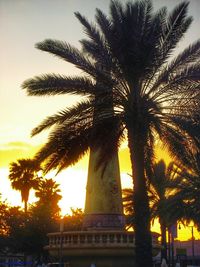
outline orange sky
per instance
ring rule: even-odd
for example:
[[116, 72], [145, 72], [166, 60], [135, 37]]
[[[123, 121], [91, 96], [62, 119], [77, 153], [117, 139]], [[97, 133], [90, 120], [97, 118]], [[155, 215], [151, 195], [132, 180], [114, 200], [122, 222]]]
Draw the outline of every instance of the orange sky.
[[[75, 102], [77, 98], [73, 96], [56, 96], [47, 98], [31, 97], [27, 97], [24, 91], [20, 87], [23, 81], [31, 77], [45, 73], [57, 73], [69, 75], [76, 75], [80, 72], [69, 64], [34, 48], [34, 44], [47, 38], [53, 38], [67, 41], [79, 48], [80, 45], [78, 41], [84, 37], [82, 27], [73, 14], [75, 11], [79, 11], [86, 16], [89, 20], [93, 20], [96, 7], [108, 12], [109, 0], [105, 0], [101, 1], [97, 0], [58, 0], [60, 1], [38, 0], [31, 1], [21, 0], [16, 1], [10, 0], [0, 0], [0, 34], [1, 38], [0, 47], [1, 68], [0, 77], [0, 109], [1, 113], [0, 120], [0, 176], [1, 184], [0, 191], [8, 200], [11, 204], [20, 204], [20, 193], [11, 191], [9, 182], [7, 178], [9, 163], [20, 158], [28, 157], [32, 157], [47, 137], [47, 132], [30, 139], [30, 131], [47, 116]], [[83, 207], [84, 203], [87, 172], [87, 166], [88, 158], [86, 157], [76, 165], [69, 168], [56, 177], [56, 181], [61, 184], [63, 198], [60, 204], [64, 213], [69, 212], [70, 207]], [[192, 0], [189, 9], [189, 13], [194, 17], [194, 21], [186, 36], [179, 45], [178, 51], [199, 37], [200, 13], [200, 0]], [[120, 153], [120, 162], [122, 182], [123, 187], [131, 186], [130, 178], [126, 173], [131, 173], [130, 160], [126, 149], [123, 148]], [[153, 0], [155, 9], [166, 6], [171, 10], [176, 4], [182, 2], [182, 0]], [[167, 162], [170, 159], [162, 150], [158, 150], [158, 158], [164, 157]], [[182, 230], [182, 238], [190, 238], [190, 231], [186, 230]], [[32, 191], [30, 199], [34, 200], [34, 195]]]
[[[53, 172], [47, 175], [47, 177], [55, 179], [60, 186], [62, 197], [62, 199], [59, 204], [62, 210], [62, 215], [70, 212], [70, 208], [80, 208], [84, 209], [84, 205], [86, 190], [85, 191], [86, 186], [87, 172], [88, 156], [85, 156], [81, 161], [74, 166], [68, 168], [55, 177]], [[3, 165], [0, 169], [0, 175], [2, 182], [0, 191], [4, 197], [2, 198], [7, 198], [8, 202], [14, 205], [21, 205], [21, 197], [19, 192], [11, 189], [9, 180], [6, 178], [8, 175], [8, 168]], [[9, 162], [17, 160], [20, 157], [32, 156], [37, 151], [38, 147], [34, 147], [29, 145], [21, 144], [10, 144], [9, 147], [12, 146], [12, 148], [4, 159], [3, 163], [8, 166]], [[127, 174], [131, 174], [131, 167], [128, 150], [126, 149], [122, 149], [119, 154], [120, 165], [122, 186], [123, 188], [132, 187], [132, 182], [130, 176]], [[182, 240], [186, 240], [191, 238], [191, 229], [182, 227], [182, 229], [178, 231], [178, 239]], [[157, 160], [164, 157], [168, 163], [170, 160], [169, 156], [162, 150], [159, 150]], [[153, 231], [159, 232], [159, 225], [157, 219], [152, 226]], [[31, 191], [30, 198], [30, 202], [34, 202], [36, 199], [33, 191]], [[195, 228], [194, 233], [196, 238], [200, 240], [200, 234]], [[14, 150], [14, 145], [16, 146]]]

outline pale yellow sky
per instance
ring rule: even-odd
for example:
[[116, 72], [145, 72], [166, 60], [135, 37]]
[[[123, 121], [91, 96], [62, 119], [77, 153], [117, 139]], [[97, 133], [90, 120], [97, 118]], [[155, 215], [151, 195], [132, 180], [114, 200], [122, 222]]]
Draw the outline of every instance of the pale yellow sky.
[[[90, 20], [94, 20], [94, 15], [96, 6], [108, 13], [109, 0], [60, 0], [56, 1], [52, 0], [36, 0], [32, 1], [22, 0], [15, 1], [11, 0], [0, 0], [0, 34], [1, 38], [0, 47], [0, 64], [1, 68], [0, 77], [0, 107], [1, 111], [0, 122], [0, 144], [19, 141], [34, 144], [40, 143], [44, 140], [43, 135], [30, 140], [30, 131], [36, 125], [46, 116], [51, 114], [71, 103], [76, 99], [74, 97], [64, 96], [58, 96], [42, 98], [36, 97], [27, 97], [25, 93], [20, 87], [23, 81], [35, 75], [39, 75], [43, 73], [57, 73], [71, 75], [76, 75], [79, 71], [71, 65], [48, 54], [40, 51], [34, 48], [34, 44], [47, 38], [53, 38], [66, 41], [79, 48], [79, 40], [84, 37], [82, 27], [74, 15], [74, 11], [79, 11], [83, 14]], [[200, 12], [200, 0], [190, 0], [189, 14], [194, 17], [194, 21], [178, 48], [181, 49], [193, 41], [199, 38]], [[155, 9], [166, 6], [171, 10], [176, 4], [181, 2], [181, 0], [153, 0]]]
[[[15, 204], [20, 204], [20, 194], [17, 192], [11, 192], [7, 178], [9, 163], [23, 157], [32, 157], [47, 137], [47, 132], [30, 139], [30, 131], [47, 116], [75, 102], [77, 98], [71, 96], [37, 97], [27, 97], [25, 93], [20, 87], [23, 81], [31, 77], [45, 73], [57, 73], [69, 75], [76, 75], [80, 72], [71, 65], [48, 54], [40, 51], [34, 48], [34, 44], [47, 38], [63, 40], [79, 48], [79, 40], [84, 37], [82, 27], [73, 13], [78, 10], [90, 20], [94, 20], [95, 7], [97, 7], [107, 12], [110, 0], [106, 0], [38, 0], [30, 1], [24, 0], [0, 0], [0, 59], [1, 57], [0, 65], [1, 69], [0, 76], [0, 175], [1, 184], [0, 191], [11, 202]], [[75, 166], [69, 168], [64, 172], [59, 175], [56, 179], [61, 185], [61, 189], [63, 192], [62, 207], [66, 207], [67, 213], [70, 207], [84, 207], [85, 187], [87, 172], [87, 159], [85, 158]], [[189, 14], [194, 17], [194, 21], [190, 29], [184, 39], [179, 46], [179, 50], [186, 46], [190, 43], [199, 38], [200, 32], [199, 28], [200, 22], [200, 0], [190, 0]], [[131, 172], [130, 163], [127, 152], [123, 150], [120, 155], [120, 161], [123, 186], [131, 185], [126, 174]], [[178, 3], [183, 2], [180, 0], [153, 0], [155, 10], [163, 6], [167, 6], [170, 10]]]

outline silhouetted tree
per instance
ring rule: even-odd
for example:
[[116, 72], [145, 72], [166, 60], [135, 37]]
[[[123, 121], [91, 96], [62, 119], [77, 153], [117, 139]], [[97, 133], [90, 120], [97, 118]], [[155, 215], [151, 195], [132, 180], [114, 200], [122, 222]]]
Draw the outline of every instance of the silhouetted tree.
[[[152, 174], [149, 178], [148, 195], [149, 193], [150, 205], [151, 217], [153, 221], [158, 217], [160, 225], [161, 233], [161, 245], [162, 243], [161, 257], [167, 259], [167, 251], [166, 232], [168, 227], [174, 224], [179, 220], [185, 219], [189, 215], [187, 212], [189, 208], [187, 206], [185, 202], [185, 196], [182, 190], [183, 186], [185, 186], [185, 182], [182, 178], [178, 173], [178, 167], [174, 163], [170, 163], [167, 168], [163, 160], [161, 160], [153, 165]], [[128, 226], [134, 226], [134, 220], [133, 199], [133, 191], [130, 187], [123, 190], [123, 202], [125, 211], [128, 215]]]
[[[196, 144], [193, 133], [195, 121], [195, 109], [199, 104], [200, 67], [199, 63], [200, 47], [200, 40], [191, 45], [175, 58], [169, 61], [169, 58], [191, 24], [192, 18], [187, 16], [188, 2], [181, 3], [168, 15], [165, 7], [153, 14], [151, 1], [143, 1], [129, 2], [123, 6], [120, 2], [112, 1], [110, 5], [110, 17], [106, 16], [101, 10], [96, 9], [96, 19], [97, 25], [90, 24], [79, 12], [76, 16], [84, 27], [89, 39], [81, 40], [83, 51], [78, 50], [67, 43], [55, 40], [46, 40], [36, 45], [39, 49], [50, 53], [73, 64], [83, 71], [86, 75], [70, 77], [52, 74], [43, 75], [26, 81], [22, 85], [29, 95], [39, 95], [74, 94], [86, 97], [76, 105], [47, 118], [43, 123], [33, 130], [34, 135], [54, 125], [47, 144], [42, 148], [37, 156], [39, 161], [47, 160], [46, 171], [57, 167], [59, 172], [68, 166], [77, 162], [88, 150], [91, 145], [102, 148], [100, 163], [108, 161], [113, 152], [118, 148], [122, 140], [127, 135], [133, 172], [134, 191], [135, 235], [136, 256], [137, 266], [148, 267], [152, 266], [150, 223], [150, 216], [147, 189], [146, 173], [151, 172], [151, 164], [154, 154], [155, 139], [160, 138], [173, 156], [177, 158], [184, 153], [185, 148]], [[95, 123], [92, 122], [95, 109]], [[106, 108], [112, 104], [113, 109]]]
[[200, 191], [200, 153], [196, 153], [195, 155], [190, 154], [190, 168], [179, 169], [179, 173], [180, 177], [184, 180], [184, 182], [181, 186], [181, 189], [183, 192], [185, 200], [185, 204], [186, 202], [188, 207], [185, 219], [189, 221], [192, 220], [197, 226], [199, 230], [200, 228], [200, 197], [199, 199]]
[[[163, 160], [153, 165], [153, 174], [150, 180], [149, 194], [150, 198], [150, 202], [151, 214], [153, 219], [158, 218], [159, 220], [161, 232], [161, 245], [162, 243], [161, 257], [167, 259], [167, 245], [166, 236], [167, 228], [175, 223], [179, 220], [183, 218], [184, 202], [183, 195], [180, 189], [180, 184], [182, 183], [182, 179], [177, 175], [177, 168], [174, 163], [170, 163], [167, 168]], [[170, 209], [168, 208], [170, 205]]]
[[[52, 232], [58, 231], [59, 228], [60, 218], [59, 214], [60, 210], [58, 203], [61, 198], [60, 192], [59, 185], [51, 179], [41, 179], [38, 186], [36, 190], [36, 195], [39, 199], [38, 201], [32, 204], [26, 214], [18, 207], [11, 207], [7, 205], [0, 214], [1, 221], [0, 230], [0, 244], [1, 242], [5, 245], [2, 247], [8, 247], [11, 252], [16, 252], [25, 253], [26, 256], [31, 255], [35, 258], [39, 258], [46, 255], [47, 252], [44, 250], [44, 246], [48, 244], [48, 240], [47, 233]], [[2, 236], [1, 233], [6, 229], [6, 233]], [[1, 210], [1, 204], [0, 206], [0, 212]]]
[[1, 193], [0, 195], [0, 220], [1, 224], [0, 231], [0, 236], [2, 236], [6, 235], [8, 231], [8, 227], [6, 221], [6, 219], [8, 215], [8, 205], [5, 200], [4, 202], [2, 199]]
[[12, 188], [21, 192], [22, 203], [23, 201], [24, 203], [24, 208], [26, 214], [27, 212], [27, 205], [29, 197], [30, 190], [32, 189], [36, 189], [38, 185], [39, 182], [38, 171], [41, 170], [40, 166], [37, 161], [30, 159], [20, 159], [16, 162], [12, 162], [10, 165], [10, 169], [9, 178], [10, 179]]
[[54, 219], [59, 217], [60, 208], [58, 204], [62, 197], [60, 193], [59, 184], [58, 184], [52, 179], [41, 179], [35, 193], [36, 197], [40, 198], [39, 199], [36, 203], [37, 208], [45, 209], [44, 210], [43, 217], [44, 215], [46, 213], [50, 214], [48, 216], [48, 218], [54, 218]]
[[80, 231], [82, 228], [84, 214], [82, 210], [79, 208], [75, 209], [71, 208], [72, 215], [65, 215], [63, 219], [64, 227], [65, 230], [68, 231]]

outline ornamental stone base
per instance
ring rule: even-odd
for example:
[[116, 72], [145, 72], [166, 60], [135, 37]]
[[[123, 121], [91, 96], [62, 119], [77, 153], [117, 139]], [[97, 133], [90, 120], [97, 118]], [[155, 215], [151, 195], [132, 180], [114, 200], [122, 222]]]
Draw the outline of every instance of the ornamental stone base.
[[[92, 263], [97, 267], [134, 267], [135, 263], [134, 258], [135, 258], [134, 251], [134, 236], [133, 232], [121, 231], [81, 231], [79, 232], [64, 232], [52, 233], [48, 234], [49, 240], [49, 245], [45, 247], [49, 252], [52, 259], [52, 262], [63, 263], [65, 267], [90, 267]], [[159, 234], [153, 232], [152, 236], [153, 254], [155, 255], [159, 252], [160, 248], [160, 244], [158, 242], [158, 238]]]

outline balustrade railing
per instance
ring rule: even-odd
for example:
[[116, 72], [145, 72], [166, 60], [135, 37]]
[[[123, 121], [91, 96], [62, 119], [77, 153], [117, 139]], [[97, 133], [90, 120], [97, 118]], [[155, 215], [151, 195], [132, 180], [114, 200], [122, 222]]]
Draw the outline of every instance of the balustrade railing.
[[[93, 246], [102, 247], [106, 246], [113, 247], [119, 246], [122, 247], [134, 247], [134, 233], [132, 232], [113, 232], [109, 231], [109, 232], [82, 231], [76, 232], [62, 232], [52, 233], [48, 234], [49, 240], [49, 247], [54, 248], [59, 247], [62, 243], [62, 247], [69, 247], [73, 248], [80, 247], [95, 247]], [[152, 244], [154, 245], [158, 245], [158, 235], [153, 233], [152, 238]]]

